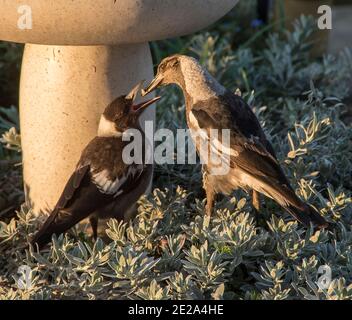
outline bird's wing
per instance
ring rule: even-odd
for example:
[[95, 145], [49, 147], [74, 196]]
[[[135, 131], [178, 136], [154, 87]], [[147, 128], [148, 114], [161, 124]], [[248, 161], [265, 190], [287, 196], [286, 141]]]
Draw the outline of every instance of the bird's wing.
[[255, 115], [246, 103], [239, 97], [232, 95], [235, 97], [226, 97], [212, 102], [211, 108], [207, 105], [199, 103], [192, 108], [192, 113], [201, 129], [230, 129], [231, 133], [230, 148], [235, 152], [231, 152], [231, 165], [240, 169], [249, 176], [261, 183], [266, 185], [282, 196], [283, 200], [302, 209], [302, 203], [297, 197], [293, 191], [278, 162], [272, 147], [265, 137], [265, 135]]
[[[237, 98], [233, 99], [226, 99], [226, 102], [221, 103], [217, 102], [210, 108], [206, 105], [199, 105], [192, 109], [192, 113], [200, 129], [218, 129], [220, 133], [223, 128], [231, 129], [230, 152], [230, 166], [237, 168], [243, 173], [244, 181], [251, 188], [267, 195], [276, 201], [288, 212], [303, 224], [308, 225], [312, 222], [321, 229], [329, 225], [321, 215], [312, 208], [301, 201], [296, 195], [284, 174], [277, 160], [271, 144], [267, 141], [258, 121], [254, 114], [246, 103]], [[219, 153], [224, 150], [218, 150]]]
[[127, 164], [122, 160], [123, 149], [125, 145], [120, 139], [109, 139], [105, 138], [104, 140], [97, 138], [96, 141], [96, 145], [87, 149], [85, 158], [89, 158], [90, 162], [92, 182], [103, 194], [117, 196], [132, 188], [135, 182], [143, 172], [144, 168], [144, 164]]
[[[45, 222], [40, 229], [35, 235], [31, 241], [32, 245], [38, 244], [39, 248], [41, 248], [50, 241], [53, 234], [60, 234], [68, 229], [81, 220], [85, 218], [84, 212], [76, 210], [74, 212], [66, 210], [67, 208], [71, 207], [79, 193], [79, 190], [82, 185], [89, 183], [89, 175], [90, 167], [88, 163], [85, 164], [79, 163], [76, 169], [69, 179], [55, 207]], [[86, 217], [89, 215], [88, 211]]]
[[101, 171], [97, 171], [93, 170], [92, 175], [92, 181], [96, 186], [102, 193], [116, 197], [131, 189], [140, 176], [143, 172], [145, 166], [141, 165], [132, 164], [125, 167], [115, 177], [111, 177], [109, 172], [105, 169]]
[[[82, 153], [81, 158], [74, 172], [69, 179], [54, 209], [42, 227], [32, 240], [32, 244], [37, 243], [40, 248], [51, 240], [52, 234], [60, 234], [66, 231], [80, 221], [111, 203], [115, 201], [117, 196], [121, 196], [124, 192], [129, 190], [134, 187], [137, 180], [143, 170], [143, 166], [135, 165], [128, 165], [124, 164], [121, 158], [121, 151], [122, 145], [117, 139], [112, 141], [95, 138], [91, 142]], [[106, 168], [111, 169], [107, 171]]]
[[63, 209], [67, 206], [68, 202], [72, 199], [76, 191], [80, 186], [83, 180], [89, 172], [90, 170], [90, 164], [88, 163], [82, 163], [80, 162], [77, 166], [74, 172], [71, 176], [66, 184], [61, 196], [58, 201], [55, 207], [55, 209]]
[[[312, 222], [321, 227], [327, 226], [325, 220], [317, 213], [299, 199], [290, 185], [277, 160], [274, 150], [269, 142], [266, 138], [258, 120], [253, 112], [241, 97], [240, 97], [228, 91], [220, 96], [214, 96], [205, 100], [194, 103], [189, 111], [187, 120], [191, 128], [206, 130], [209, 138], [211, 152], [216, 151], [216, 158], [223, 158], [224, 152], [226, 156], [226, 162], [230, 158], [230, 166], [237, 169], [227, 178], [233, 180], [233, 185], [242, 187], [246, 189], [252, 189], [262, 193], [272, 198], [280, 204], [287, 211], [300, 221], [306, 225]], [[218, 129], [218, 137], [224, 129], [230, 129], [230, 146], [224, 145], [216, 138], [212, 138], [209, 129]], [[201, 138], [204, 139], [204, 134], [201, 132]], [[212, 165], [216, 168], [217, 164]]]

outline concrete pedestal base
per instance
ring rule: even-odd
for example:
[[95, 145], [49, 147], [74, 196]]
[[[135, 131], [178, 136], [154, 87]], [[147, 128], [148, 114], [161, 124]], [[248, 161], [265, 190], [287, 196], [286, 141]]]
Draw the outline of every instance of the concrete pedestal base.
[[[96, 135], [99, 118], [106, 105], [119, 95], [127, 93], [137, 82], [143, 79], [149, 80], [153, 78], [152, 61], [148, 43], [112, 46], [64, 46], [26, 45], [23, 59], [20, 88], [20, 116], [23, 157], [24, 179], [27, 198], [32, 205], [36, 213], [52, 209], [56, 203], [86, 144]], [[144, 118], [154, 119], [155, 108], [151, 107], [145, 114]]]

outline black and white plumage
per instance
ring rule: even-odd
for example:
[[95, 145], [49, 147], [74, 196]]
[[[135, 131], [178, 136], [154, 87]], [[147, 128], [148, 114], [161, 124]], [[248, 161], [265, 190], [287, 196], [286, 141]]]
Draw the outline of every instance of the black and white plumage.
[[[122, 139], [123, 132], [129, 128], [139, 129], [139, 117], [145, 108], [159, 99], [158, 97], [136, 105], [134, 102], [140, 90], [141, 82], [128, 95], [119, 97], [108, 105], [101, 117], [97, 136], [91, 140], [83, 151], [75, 170], [68, 181], [54, 209], [42, 227], [35, 235], [31, 242], [41, 248], [50, 241], [53, 234], [60, 235], [82, 220], [89, 216], [95, 239], [97, 234], [98, 219], [111, 217], [122, 220], [127, 212], [135, 205], [137, 200], [145, 193], [150, 184], [152, 176], [152, 164], [146, 164], [144, 160], [143, 164], [125, 164], [122, 158], [123, 149], [129, 142]], [[143, 144], [143, 148], [148, 147]]]
[[[202, 139], [207, 139], [210, 146], [210, 152], [220, 153], [221, 139], [212, 139], [210, 133], [211, 129], [230, 129], [230, 149], [225, 152], [229, 159], [229, 172], [224, 175], [209, 174], [213, 171], [211, 163], [203, 164], [203, 183], [207, 197], [206, 213], [210, 215], [212, 210], [215, 194], [220, 193], [228, 194], [238, 188], [253, 192], [253, 204], [258, 211], [260, 201], [259, 193], [273, 199], [298, 220], [307, 226], [312, 222], [319, 227], [327, 227], [327, 222], [315, 210], [298, 198], [284, 174], [279, 164], [272, 146], [266, 138], [258, 120], [250, 108], [241, 97], [234, 94], [225, 88], [200, 65], [196, 59], [181, 55], [176, 55], [164, 59], [159, 65], [157, 75], [147, 88], [143, 92], [143, 96], [160, 86], [171, 84], [176, 84], [181, 87], [186, 101], [186, 117], [189, 128], [193, 131], [202, 131], [207, 134]], [[201, 157], [198, 143], [196, 142], [196, 148]]]

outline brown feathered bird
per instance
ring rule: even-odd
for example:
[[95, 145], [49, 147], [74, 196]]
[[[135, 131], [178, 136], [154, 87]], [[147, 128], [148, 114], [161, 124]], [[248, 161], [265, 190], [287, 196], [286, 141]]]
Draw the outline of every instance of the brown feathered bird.
[[144, 160], [141, 164], [126, 164], [123, 160], [123, 149], [129, 142], [122, 138], [125, 131], [132, 128], [140, 130], [143, 137], [143, 149], [148, 148], [144, 143], [144, 135], [139, 123], [139, 117], [144, 110], [161, 97], [154, 98], [139, 104], [135, 104], [135, 100], [140, 90], [141, 82], [128, 95], [119, 97], [107, 106], [100, 120], [97, 136], [91, 140], [84, 150], [74, 172], [69, 179], [54, 209], [44, 224], [31, 241], [32, 245], [37, 244], [40, 249], [49, 242], [53, 234], [58, 235], [65, 232], [83, 219], [89, 216], [95, 239], [97, 234], [98, 219], [112, 217], [121, 220], [136, 202], [146, 191], [150, 184], [152, 173], [152, 164], [146, 164]]
[[[200, 136], [202, 143], [207, 142], [211, 148], [207, 150], [220, 155], [220, 159], [224, 160], [224, 154], [228, 162], [228, 172], [224, 174], [214, 174], [215, 165], [210, 162], [203, 164], [203, 182], [207, 199], [206, 211], [209, 216], [213, 208], [215, 194], [219, 193], [230, 194], [234, 189], [241, 188], [249, 192], [252, 191], [252, 199], [254, 207], [259, 211], [260, 205], [259, 193], [274, 200], [288, 212], [307, 227], [311, 222], [320, 228], [328, 225], [322, 216], [311, 207], [298, 198], [284, 174], [276, 157], [273, 147], [266, 138], [258, 120], [250, 108], [240, 96], [234, 94], [221, 85], [207, 70], [202, 67], [196, 59], [182, 55], [176, 55], [164, 59], [158, 67], [158, 72], [154, 79], [146, 89], [141, 91], [143, 96], [160, 86], [171, 84], [175, 84], [182, 88], [186, 103], [186, 117], [189, 128], [194, 132], [203, 132]], [[211, 133], [216, 128], [219, 132], [223, 129], [230, 129], [228, 146], [224, 146], [217, 138], [212, 138]], [[202, 158], [199, 139], [195, 143], [198, 152]]]

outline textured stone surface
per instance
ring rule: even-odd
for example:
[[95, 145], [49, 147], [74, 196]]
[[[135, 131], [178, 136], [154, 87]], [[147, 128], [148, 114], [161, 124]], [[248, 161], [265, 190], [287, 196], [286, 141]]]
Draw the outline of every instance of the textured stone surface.
[[[57, 0], [53, 1], [41, 0], [0, 0], [1, 15], [0, 20], [0, 39], [19, 42], [42, 44], [65, 45], [88, 45], [142, 42], [188, 34], [203, 28], [214, 22], [229, 11], [239, 0], [98, 0]], [[17, 23], [20, 15], [17, 11], [17, 7], [24, 4], [32, 8], [33, 30], [18, 30]]]

